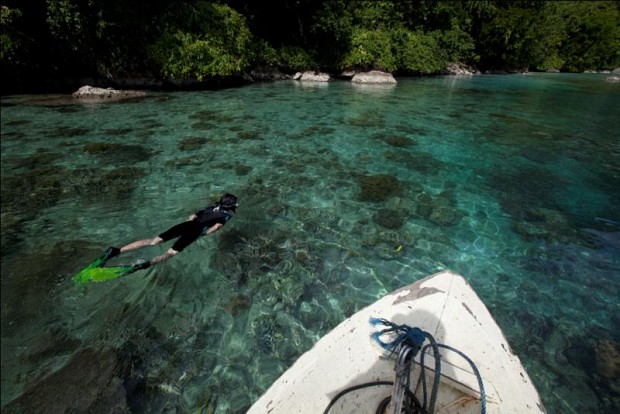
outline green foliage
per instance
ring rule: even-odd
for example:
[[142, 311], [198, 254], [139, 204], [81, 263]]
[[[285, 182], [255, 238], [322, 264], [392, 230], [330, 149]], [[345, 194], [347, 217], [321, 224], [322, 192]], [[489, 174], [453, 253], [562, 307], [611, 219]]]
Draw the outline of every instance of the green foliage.
[[308, 52], [300, 47], [290, 46], [285, 46], [279, 49], [280, 62], [280, 66], [284, 69], [295, 71], [299, 71], [316, 68], [317, 65], [312, 57]]
[[[100, 0], [45, 0], [45, 9], [46, 21], [49, 39], [45, 39], [41, 46], [45, 49], [43, 56], [52, 61], [52, 67], [62, 76], [87, 73], [93, 75], [98, 72], [104, 72], [109, 61], [122, 60], [123, 65], [128, 65], [127, 54], [119, 59], [114, 53], [117, 48], [114, 44], [119, 44], [117, 37], [111, 36], [110, 29], [120, 24], [114, 13], [116, 4], [112, 1]], [[125, 8], [125, 13], [130, 12]]]
[[7, 63], [14, 65], [18, 63], [18, 51], [21, 46], [22, 40], [22, 35], [14, 27], [14, 22], [19, 19], [22, 15], [21, 11], [17, 9], [13, 9], [6, 7], [0, 7], [0, 62]]
[[85, 2], [78, 0], [46, 0], [47, 8], [47, 21], [51, 35], [61, 46], [58, 50], [66, 50], [72, 53], [85, 54], [89, 55], [94, 46], [93, 39], [100, 38], [104, 35], [104, 31], [106, 23], [102, 20], [99, 5], [95, 2]]
[[393, 50], [396, 56], [399, 70], [409, 73], [420, 73], [425, 74], [436, 73], [445, 67], [448, 62], [442, 56], [438, 40], [440, 33], [438, 32], [427, 34], [420, 32], [412, 32], [402, 28], [392, 31]]
[[283, 46], [276, 49], [264, 40], [255, 43], [253, 49], [255, 52], [253, 58], [252, 65], [260, 67], [272, 67], [287, 71], [299, 71], [306, 70], [310, 68], [315, 68], [317, 65], [314, 60], [307, 51], [300, 47], [290, 46]]
[[565, 62], [564, 67], [570, 71], [594, 70], [602, 68], [612, 68], [620, 66], [620, 6], [610, 1], [603, 2], [559, 2], [556, 6], [557, 13], [565, 24], [562, 42], [559, 48], [559, 54]]
[[352, 32], [351, 41], [351, 48], [348, 53], [344, 58], [342, 64], [343, 68], [361, 68], [365, 70], [374, 69], [393, 71], [397, 69], [397, 60], [392, 51], [392, 41], [390, 32], [380, 29], [371, 30], [359, 27], [355, 27]]
[[277, 50], [266, 41], [261, 39], [261, 40], [256, 41], [252, 48], [253, 52], [253, 56], [252, 65], [259, 67], [280, 67], [282, 62], [280, 55]]
[[475, 53], [475, 42], [471, 35], [461, 28], [455, 20], [452, 26], [450, 29], [444, 31], [438, 32], [437, 39], [438, 43], [442, 50], [445, 58], [449, 62], [458, 62], [463, 61], [472, 62], [477, 60], [478, 58]]
[[51, 34], [54, 37], [58, 40], [68, 44], [74, 49], [79, 46], [71, 40], [77, 37], [81, 37], [83, 33], [83, 18], [76, 5], [70, 0], [47, 0], [47, 11], [48, 15], [47, 20]]
[[38, 1], [9, 2], [18, 6], [0, 7], [0, 62], [5, 70], [3, 83], [10, 84], [18, 78], [26, 82], [40, 78], [41, 73], [57, 78], [91, 76], [160, 76], [171, 79], [190, 78], [201, 80], [234, 75], [253, 66], [271, 66], [287, 71], [314, 69], [338, 70], [343, 68], [376, 69], [402, 73], [436, 73], [452, 62], [478, 64], [481, 69], [554, 68], [571, 71], [620, 67], [620, 7], [617, 1], [470, 0], [456, 1], [439, 0], [421, 1], [382, 0], [273, 0], [267, 1], [221, 0], [42, 0]]
[[351, 24], [347, 51], [342, 58], [341, 67], [346, 68], [357, 68], [365, 70], [375, 69], [393, 72], [398, 68], [397, 57], [394, 52], [394, 46], [392, 32], [392, 28], [401, 25], [402, 15], [393, 1], [382, 1], [362, 0], [351, 2], [347, 10]]
[[353, 25], [370, 30], [381, 29], [385, 30], [401, 24], [402, 20], [402, 14], [397, 6], [397, 2], [391, 1], [358, 0], [350, 3], [350, 10], [352, 17]]
[[481, 29], [478, 38], [479, 53], [483, 56], [482, 62], [485, 66], [496, 67], [534, 67], [538, 69], [557, 68], [572, 71], [582, 71], [586, 69], [597, 69], [616, 66], [620, 63], [620, 19], [617, 5], [608, 1], [580, 2], [566, 1], [557, 2], [545, 1], [518, 1], [509, 3], [496, 2], [492, 11], [481, 23]]
[[333, 0], [335, 1], [325, 2], [317, 12], [313, 19], [311, 31], [314, 35], [326, 35], [331, 37], [337, 41], [348, 40], [352, 25], [352, 18], [346, 11], [346, 2], [343, 0]]
[[245, 22], [245, 18], [228, 6], [201, 1], [192, 6], [187, 5], [183, 12], [176, 11], [169, 21], [169, 25], [149, 49], [149, 56], [154, 64], [154, 69], [168, 79], [195, 78], [201, 81], [207, 78], [229, 76], [239, 73], [248, 65], [252, 36]]
[[387, 30], [378, 29], [368, 30], [357, 27], [353, 29], [351, 42], [352, 48], [342, 61], [342, 67], [347, 68], [359, 68], [365, 70], [375, 69], [392, 72], [399, 71], [405, 73], [425, 74], [436, 73], [445, 68], [448, 62], [448, 56], [453, 56], [454, 52], [449, 53], [442, 49], [440, 40], [443, 33], [435, 32], [426, 34], [420, 31], [414, 32], [402, 27], [397, 27]]
[[513, 3], [500, 4], [492, 18], [483, 22], [481, 33], [481, 54], [485, 56], [484, 63], [492, 67], [507, 68], [525, 68], [534, 63], [541, 60], [545, 50], [545, 44], [548, 40], [544, 25], [545, 10], [542, 3], [534, 6], [536, 7], [521, 6], [518, 1]]
[[[310, 27], [310, 33], [313, 40], [311, 46], [314, 51], [318, 61], [329, 67], [338, 66], [349, 48], [352, 29], [352, 18], [347, 11], [347, 2], [344, 0], [332, 0], [334, 1], [324, 2], [313, 17]], [[329, 48], [324, 46], [329, 44]]]

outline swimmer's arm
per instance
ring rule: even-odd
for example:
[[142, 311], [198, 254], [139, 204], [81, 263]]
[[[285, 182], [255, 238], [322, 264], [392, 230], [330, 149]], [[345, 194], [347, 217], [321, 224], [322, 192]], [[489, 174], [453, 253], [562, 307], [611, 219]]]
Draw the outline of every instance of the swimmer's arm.
[[213, 233], [217, 231], [222, 227], [223, 227], [223, 224], [219, 223], [217, 223], [210, 227], [205, 234], [205, 236]]
[[195, 214], [193, 214], [189, 216], [188, 221], [192, 221], [197, 218], [197, 215]]

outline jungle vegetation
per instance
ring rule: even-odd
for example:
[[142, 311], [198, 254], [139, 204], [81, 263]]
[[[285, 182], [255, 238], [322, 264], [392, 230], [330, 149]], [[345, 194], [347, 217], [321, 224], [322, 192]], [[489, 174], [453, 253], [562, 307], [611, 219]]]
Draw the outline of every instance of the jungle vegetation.
[[191, 79], [206, 81], [235, 77], [254, 68], [272, 68], [288, 73], [304, 70], [320, 70], [336, 73], [350, 69], [362, 70], [377, 69], [400, 75], [439, 74], [451, 61], [472, 65], [482, 70], [558, 70], [570, 72], [609, 69], [620, 66], [620, 1], [521, 1], [357, 0], [0, 0], [2, 92], [47, 80], [58, 81], [91, 77], [103, 79], [148, 77], [160, 79]]

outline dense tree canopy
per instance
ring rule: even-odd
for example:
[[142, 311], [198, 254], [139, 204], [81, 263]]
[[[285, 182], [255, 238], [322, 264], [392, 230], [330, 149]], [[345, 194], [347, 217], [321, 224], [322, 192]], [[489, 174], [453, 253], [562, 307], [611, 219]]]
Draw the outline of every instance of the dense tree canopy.
[[173, 80], [178, 79], [212, 80], [234, 76], [254, 68], [272, 67], [287, 72], [309, 69], [337, 72], [348, 69], [382, 69], [398, 74], [438, 74], [451, 62], [471, 64], [483, 70], [554, 69], [573, 71], [608, 69], [620, 66], [620, 1], [452, 1], [430, 0], [411, 1], [347, 0], [48, 0], [3, 1], [0, 11], [1, 37], [0, 57], [4, 74], [3, 94], [9, 85], [22, 85], [42, 79], [145, 77]]

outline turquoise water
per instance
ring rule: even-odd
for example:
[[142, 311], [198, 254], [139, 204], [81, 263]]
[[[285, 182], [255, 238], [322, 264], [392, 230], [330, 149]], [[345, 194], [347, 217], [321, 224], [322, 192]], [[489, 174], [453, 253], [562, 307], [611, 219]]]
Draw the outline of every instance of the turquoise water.
[[[93, 104], [73, 102], [65, 96], [14, 96], [2, 98], [2, 408], [7, 408], [45, 376], [67, 366], [81, 348], [95, 349], [81, 364], [81, 373], [100, 370], [110, 348], [117, 363], [115, 374], [132, 412], [190, 412], [214, 405], [220, 413], [243, 413], [296, 358], [340, 321], [394, 289], [446, 268], [464, 275], [489, 308], [534, 381], [549, 412], [618, 412], [620, 387], [612, 356], [618, 351], [620, 318], [620, 86], [604, 82], [604, 75], [530, 74], [526, 75], [401, 79], [396, 87], [355, 86], [347, 82], [312, 84], [285, 82], [214, 91], [150, 94], [146, 100]], [[74, 287], [70, 277], [108, 247], [154, 236], [225, 193], [232, 192], [241, 199], [237, 215], [221, 232], [199, 241], [166, 263], [115, 281]], [[146, 248], [115, 260], [127, 262], [160, 254], [170, 245]], [[103, 386], [83, 381], [94, 395]]]

